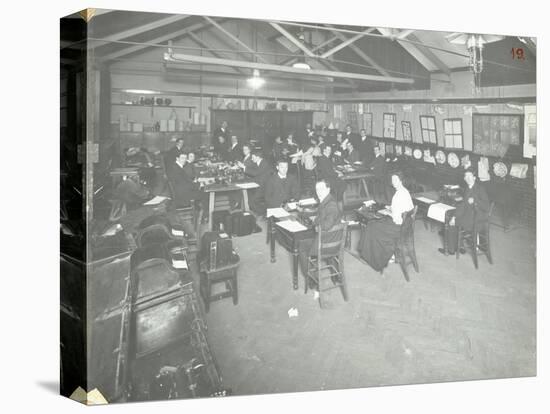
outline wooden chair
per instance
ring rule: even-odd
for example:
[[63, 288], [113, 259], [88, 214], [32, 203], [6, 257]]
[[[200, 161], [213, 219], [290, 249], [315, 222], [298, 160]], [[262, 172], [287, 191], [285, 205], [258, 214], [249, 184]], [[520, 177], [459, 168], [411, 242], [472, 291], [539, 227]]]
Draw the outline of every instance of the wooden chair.
[[418, 206], [415, 206], [413, 209], [407, 212], [403, 213], [403, 222], [401, 226], [399, 238], [396, 239], [395, 244], [394, 253], [396, 262], [400, 265], [407, 283], [410, 281], [407, 266], [412, 263], [415, 270], [418, 274], [419, 270], [418, 262], [416, 256], [414, 237], [414, 225]]
[[[217, 241], [210, 242], [209, 257], [209, 261], [204, 260], [200, 264], [200, 291], [205, 307], [206, 312], [209, 312], [211, 302], [225, 298], [231, 297], [234, 305], [238, 305], [238, 286], [237, 271], [239, 264], [239, 259], [236, 255], [236, 262], [218, 267], [216, 266], [217, 260]], [[216, 294], [212, 294], [212, 286], [220, 283], [225, 283], [225, 290]]]
[[188, 205], [183, 206], [179, 206], [175, 205], [174, 200], [174, 194], [175, 194], [172, 182], [168, 181], [168, 186], [173, 202], [171, 208], [175, 214], [179, 224], [185, 228], [190, 227], [193, 231], [194, 234], [188, 234], [187, 241], [191, 244], [196, 245], [198, 244], [199, 236], [200, 212], [197, 211], [195, 200], [190, 200]]
[[490, 243], [490, 234], [491, 218], [495, 207], [495, 203], [493, 200], [490, 204], [487, 221], [480, 224], [475, 222], [477, 213], [474, 209], [474, 225], [472, 229], [468, 230], [459, 226], [457, 229], [457, 241], [456, 258], [458, 259], [460, 255], [460, 249], [464, 248], [470, 252], [475, 268], [478, 269], [478, 255], [483, 254], [486, 256], [489, 263], [493, 265]]
[[[346, 281], [344, 271], [344, 248], [347, 230], [347, 223], [343, 222], [335, 226], [329, 231], [323, 233], [319, 227], [318, 232], [317, 255], [308, 257], [307, 273], [305, 283], [305, 293], [307, 293], [310, 282], [316, 283], [318, 290], [320, 307], [323, 308], [325, 292], [337, 288], [341, 289], [344, 300], [348, 301], [348, 294]], [[332, 241], [325, 241], [330, 234], [338, 236]]]

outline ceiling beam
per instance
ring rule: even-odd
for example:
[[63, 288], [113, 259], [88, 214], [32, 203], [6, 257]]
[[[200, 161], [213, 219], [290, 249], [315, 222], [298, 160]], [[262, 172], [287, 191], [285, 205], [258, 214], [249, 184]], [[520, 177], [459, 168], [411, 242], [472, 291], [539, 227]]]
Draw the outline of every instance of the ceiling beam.
[[[432, 50], [427, 47], [423, 45], [417, 45], [416, 47], [432, 62], [437, 66], [439, 70], [440, 70], [448, 76], [450, 77], [451, 73], [450, 69]], [[412, 34], [408, 35], [409, 40], [419, 43], [422, 43], [419, 38]]]
[[[420, 63], [426, 69], [431, 72], [436, 70], [440, 70], [447, 75], [450, 76], [450, 69], [430, 50], [426, 47], [418, 46], [409, 42], [404, 41], [397, 38], [397, 34], [392, 29], [379, 27], [378, 30], [383, 36], [395, 41], [400, 45]], [[415, 36], [409, 35], [410, 40], [414, 40], [416, 42], [420, 42]]]
[[398, 39], [402, 39], [401, 40], [406, 38], [416, 30], [413, 29], [405, 29], [407, 30], [403, 30], [395, 36], [397, 40]]
[[269, 22], [270, 25], [278, 31], [290, 41], [307, 55], [310, 57], [318, 57], [317, 55], [308, 48], [298, 39], [277, 23], [271, 22]]
[[288, 73], [315, 76], [331, 77], [349, 79], [355, 79], [359, 80], [409, 84], [415, 83], [413, 79], [408, 78], [388, 77], [356, 73], [336, 71], [299, 69], [293, 67], [255, 62], [250, 62], [193, 55], [174, 53], [165, 53], [164, 58], [165, 62], [191, 62], [209, 65], [219, 65], [252, 69], [283, 72]]
[[[224, 58], [224, 56], [214, 50], [215, 48], [200, 38], [199, 36], [192, 32], [188, 33], [188, 35], [192, 40], [202, 48], [206, 49], [206, 51], [216, 57], [220, 58]], [[245, 74], [247, 74], [247, 72], [243, 70], [234, 68], [232, 68], [236, 73]]]
[[373, 31], [374, 30], [373, 28], [369, 28], [362, 33], [342, 41], [343, 42], [339, 44], [334, 47], [321, 55], [322, 58], [326, 58], [332, 55], [340, 50], [344, 48], [363, 37], [364, 37], [364, 35], [369, 33]]
[[138, 35], [145, 32], [156, 29], [163, 26], [173, 23], [181, 21], [190, 17], [186, 15], [176, 15], [153, 21], [146, 24], [113, 34], [101, 39], [107, 42], [117, 41]]
[[[381, 75], [391, 77], [390, 73], [387, 71], [355, 44], [350, 44], [350, 49], [354, 51], [358, 56], [371, 66], [378, 71]], [[333, 32], [339, 39], [344, 40], [348, 38], [341, 33], [333, 31]]]
[[193, 32], [208, 26], [208, 23], [198, 23], [183, 29], [152, 39], [145, 44], [135, 45], [113, 52], [103, 56], [99, 55], [98, 58], [105, 60], [117, 59], [123, 56], [140, 51], [147, 48], [151, 45], [157, 45], [170, 40], [187, 35], [191, 32]]
[[212, 18], [208, 16], [203, 16], [206, 21], [207, 21], [232, 40], [249, 52], [260, 61], [266, 63], [268, 62], [260, 55], [256, 53], [256, 51], [251, 48], [243, 42], [236, 36], [224, 28]]

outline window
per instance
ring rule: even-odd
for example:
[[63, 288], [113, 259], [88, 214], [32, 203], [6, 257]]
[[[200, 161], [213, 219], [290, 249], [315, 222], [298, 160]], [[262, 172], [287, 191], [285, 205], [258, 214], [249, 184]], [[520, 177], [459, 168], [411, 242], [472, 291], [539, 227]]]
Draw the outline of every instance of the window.
[[462, 119], [458, 118], [454, 118], [452, 119], [444, 119], [444, 136], [445, 134], [444, 146], [447, 148], [456, 148], [463, 149], [463, 138]]
[[401, 122], [402, 126], [402, 130], [403, 136], [404, 141], [412, 141], [412, 134], [411, 123], [408, 121], [403, 121]]
[[372, 136], [373, 126], [372, 120], [373, 118], [373, 114], [369, 112], [361, 114], [363, 115], [363, 119], [362, 128], [365, 129], [367, 136]]
[[395, 113], [384, 113], [383, 116], [383, 138], [395, 138], [396, 115]]
[[422, 142], [428, 143], [437, 144], [436, 126], [435, 121], [435, 116], [420, 116], [421, 131], [422, 137]]

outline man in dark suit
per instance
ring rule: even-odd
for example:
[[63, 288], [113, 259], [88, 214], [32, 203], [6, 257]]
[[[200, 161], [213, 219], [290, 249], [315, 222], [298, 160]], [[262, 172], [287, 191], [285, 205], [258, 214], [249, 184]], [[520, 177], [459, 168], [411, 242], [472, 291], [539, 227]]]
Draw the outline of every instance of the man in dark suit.
[[219, 136], [223, 136], [225, 142], [229, 142], [229, 140], [231, 136], [231, 131], [229, 130], [227, 121], [224, 120], [219, 127], [214, 130], [213, 137], [212, 135], [213, 140], [212, 142], [216, 143], [218, 142], [218, 138]]
[[387, 166], [385, 158], [381, 153], [379, 147], [375, 145], [374, 150], [375, 157], [373, 161], [371, 162], [370, 167], [374, 175], [372, 185], [373, 189], [372, 193], [375, 200], [380, 203], [387, 204], [389, 200], [388, 193], [387, 195], [389, 186], [387, 174]]
[[[342, 211], [340, 210], [336, 201], [331, 194], [330, 184], [326, 180], [321, 180], [316, 183], [316, 193], [320, 203], [318, 209], [317, 215], [313, 221], [313, 225], [320, 227], [322, 232], [324, 233], [323, 242], [329, 242], [338, 240], [342, 235], [337, 232], [331, 231], [333, 227], [341, 223], [342, 217]], [[299, 260], [302, 272], [306, 277], [307, 271], [308, 256], [317, 255], [318, 237], [318, 232], [313, 238], [301, 240], [298, 246]]]
[[[467, 169], [464, 173], [464, 180], [467, 185], [463, 197], [463, 201], [456, 207], [455, 216], [450, 219], [449, 225], [449, 229], [447, 233], [447, 241], [448, 249], [451, 254], [456, 251], [457, 247], [463, 250], [461, 245], [456, 247], [458, 226], [468, 231], [472, 231], [475, 223], [476, 229], [488, 222], [489, 218], [490, 201], [486, 191], [482, 184], [477, 181], [477, 178], [473, 170]], [[439, 248], [439, 252], [444, 253], [444, 249]]]
[[361, 162], [361, 158], [359, 152], [355, 148], [353, 143], [348, 141], [347, 146], [347, 151], [345, 155], [345, 159], [348, 163], [353, 164], [359, 162]]
[[227, 142], [223, 135], [221, 135], [216, 138], [217, 141], [214, 145], [214, 151], [220, 160], [227, 161], [229, 156], [228, 147]]
[[188, 206], [192, 200], [202, 205], [203, 211], [206, 211], [208, 206], [208, 194], [200, 190], [199, 185], [194, 180], [186, 171], [187, 157], [187, 153], [182, 153], [177, 158], [173, 166], [169, 169], [168, 178], [173, 192], [172, 196], [176, 207], [181, 207]]
[[358, 135], [357, 134], [352, 132], [352, 129], [350, 124], [346, 125], [345, 131], [343, 135], [343, 141], [353, 142], [352, 143], [357, 146], [360, 140]]
[[327, 181], [332, 191], [332, 193], [336, 200], [341, 201], [345, 187], [345, 185], [341, 179], [340, 180], [339, 175], [335, 170], [333, 162], [331, 158], [331, 154], [332, 148], [328, 145], [324, 145], [322, 152], [322, 156], [317, 158], [317, 176], [319, 179]]
[[231, 135], [231, 142], [230, 146], [227, 151], [227, 155], [226, 160], [230, 162], [234, 162], [240, 160], [242, 157], [242, 146], [239, 144], [237, 136], [233, 135], [232, 137]]
[[374, 159], [374, 153], [373, 144], [370, 138], [368, 138], [364, 129], [360, 130], [360, 139], [358, 148], [360, 155], [361, 160], [365, 166], [369, 166]]
[[175, 162], [177, 157], [183, 152], [184, 148], [184, 138], [180, 137], [176, 138], [175, 146], [173, 147], [164, 154], [164, 162], [167, 169], [172, 166]]
[[254, 151], [252, 154], [252, 162], [246, 165], [242, 162], [238, 163], [241, 168], [244, 168], [245, 175], [249, 177], [260, 186], [260, 187], [255, 190], [250, 201], [251, 203], [251, 209], [258, 214], [265, 214], [265, 184], [267, 180], [272, 173], [272, 169], [264, 159], [261, 151]]
[[265, 192], [266, 208], [272, 208], [281, 207], [286, 202], [292, 200], [296, 200], [299, 198], [300, 192], [298, 183], [295, 177], [291, 175], [287, 175], [288, 169], [288, 161], [280, 159], [277, 163], [276, 168], [277, 172], [269, 177], [266, 182]]

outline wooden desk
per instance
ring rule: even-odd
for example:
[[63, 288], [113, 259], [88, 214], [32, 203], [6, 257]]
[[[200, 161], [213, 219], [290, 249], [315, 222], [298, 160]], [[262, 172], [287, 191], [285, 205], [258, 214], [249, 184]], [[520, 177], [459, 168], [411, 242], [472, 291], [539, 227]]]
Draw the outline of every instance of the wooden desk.
[[[413, 203], [418, 206], [418, 210], [420, 213], [422, 218], [432, 220], [428, 216], [428, 211], [430, 207], [434, 203], [421, 199], [423, 198], [431, 200], [435, 202], [440, 202], [440, 196], [438, 192], [434, 191], [427, 191], [429, 192], [418, 193], [413, 196]], [[448, 256], [448, 245], [447, 241], [451, 218], [454, 216], [455, 210], [453, 209], [447, 211], [445, 215], [444, 222], [442, 221], [444, 234], [443, 235], [443, 244], [444, 254]], [[449, 205], [454, 207], [454, 205], [450, 204]]]
[[[215, 198], [217, 193], [220, 193], [234, 191], [241, 191], [243, 198], [243, 207], [245, 212], [250, 210], [249, 206], [247, 190], [260, 187], [257, 183], [251, 182], [240, 182], [242, 183], [220, 184], [212, 184], [204, 187], [205, 192], [209, 193], [209, 230], [212, 231], [213, 229], [213, 225], [212, 214], [214, 210], [215, 204]], [[245, 184], [249, 187], [245, 188], [242, 188], [238, 186], [240, 184]]]
[[268, 217], [268, 230], [270, 233], [270, 251], [271, 263], [276, 263], [275, 248], [275, 239], [277, 238], [279, 242], [285, 249], [291, 253], [293, 257], [292, 266], [292, 283], [294, 291], [298, 289], [298, 247], [301, 240], [315, 237], [315, 230], [311, 228], [298, 232], [290, 232], [274, 224], [279, 220], [274, 217]]
[[[340, 177], [346, 184], [346, 190], [344, 191], [343, 198], [344, 205], [351, 201], [363, 201], [372, 199], [368, 186], [368, 182], [374, 179], [374, 174], [368, 170], [361, 168], [357, 168], [351, 171], [342, 171], [343, 175]], [[354, 185], [357, 187], [357, 191], [349, 191]], [[351, 196], [355, 194], [355, 198]]]

